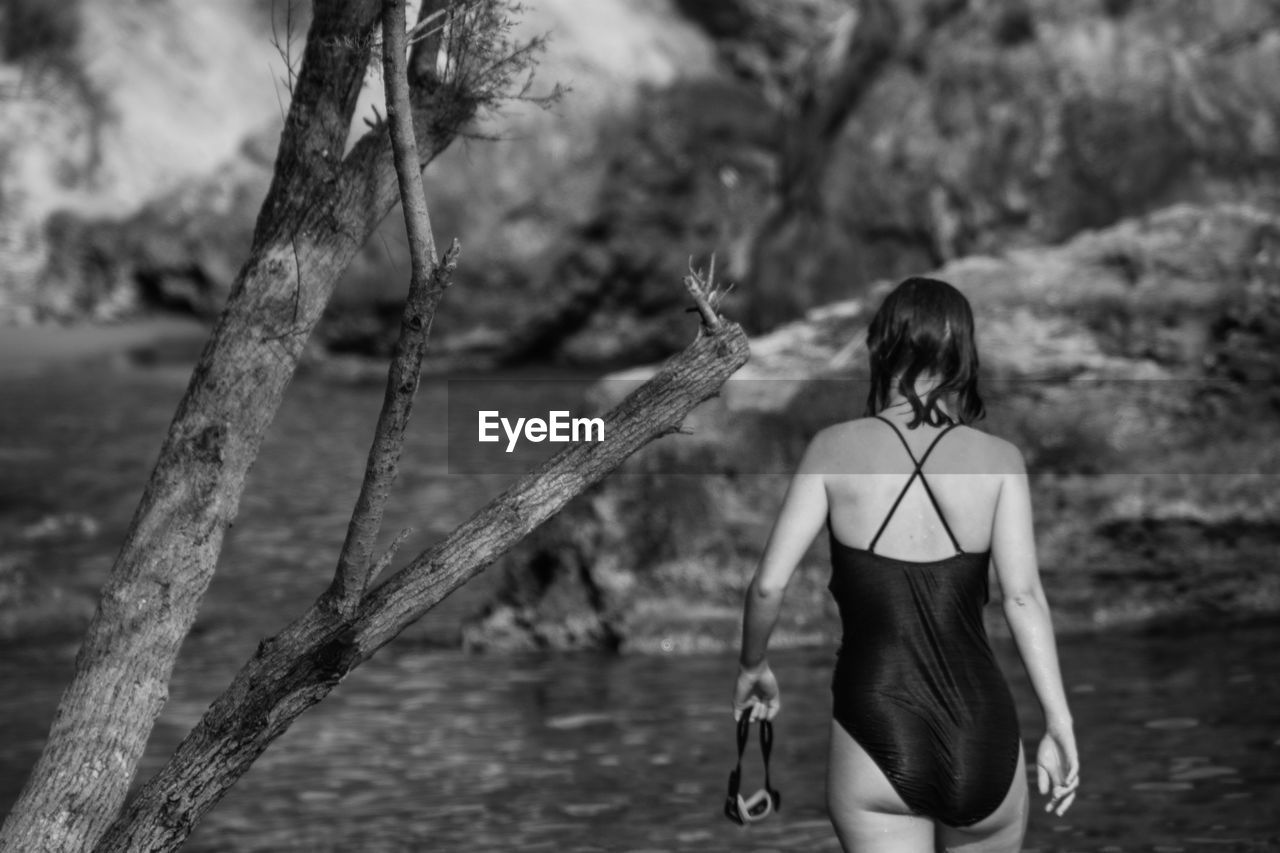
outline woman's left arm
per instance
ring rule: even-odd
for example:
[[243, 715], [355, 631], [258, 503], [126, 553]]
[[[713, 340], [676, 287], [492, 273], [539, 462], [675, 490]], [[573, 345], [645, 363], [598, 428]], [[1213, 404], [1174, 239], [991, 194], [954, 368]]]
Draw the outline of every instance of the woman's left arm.
[[752, 719], [773, 719], [780, 709], [777, 684], [765, 658], [769, 638], [777, 622], [786, 587], [799, 562], [826, 520], [828, 507], [825, 483], [819, 460], [823, 457], [821, 432], [809, 445], [791, 481], [759, 564], [747, 591], [744, 607], [740, 670], [734, 694], [734, 714], [736, 719], [750, 706]]

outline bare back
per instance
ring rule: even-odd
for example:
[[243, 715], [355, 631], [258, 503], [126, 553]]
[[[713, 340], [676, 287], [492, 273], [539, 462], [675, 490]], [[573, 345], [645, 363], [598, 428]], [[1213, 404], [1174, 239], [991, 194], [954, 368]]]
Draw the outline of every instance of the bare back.
[[[823, 431], [815, 441], [815, 470], [823, 474], [832, 532], [839, 541], [853, 548], [868, 549], [879, 531], [875, 552], [904, 561], [925, 562], [948, 558], [957, 552], [947, 531], [948, 525], [962, 551], [974, 553], [990, 550], [995, 512], [1003, 477], [1017, 468], [1018, 452], [1008, 442], [969, 427], [954, 427], [929, 451], [930, 447], [944, 429], [923, 424], [914, 429], [906, 429], [907, 417], [886, 416], [902, 434], [896, 436], [891, 426], [873, 417], [838, 424]], [[923, 459], [922, 477], [911, 478], [915, 467], [912, 457]]]

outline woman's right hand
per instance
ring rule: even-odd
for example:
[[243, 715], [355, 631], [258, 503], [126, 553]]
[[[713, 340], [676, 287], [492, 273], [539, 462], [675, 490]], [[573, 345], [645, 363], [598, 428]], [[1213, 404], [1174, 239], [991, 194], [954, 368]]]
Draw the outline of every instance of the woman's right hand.
[[1079, 783], [1079, 762], [1073, 730], [1069, 724], [1064, 726], [1051, 726], [1040, 742], [1037, 753], [1036, 762], [1039, 793], [1051, 795], [1046, 810], [1061, 817], [1074, 801]]
[[743, 713], [749, 713], [752, 722], [764, 719], [773, 720], [780, 710], [780, 699], [779, 688], [776, 678], [765, 661], [754, 667], [741, 667], [735, 687], [733, 699], [733, 712], [735, 720], [740, 719]]

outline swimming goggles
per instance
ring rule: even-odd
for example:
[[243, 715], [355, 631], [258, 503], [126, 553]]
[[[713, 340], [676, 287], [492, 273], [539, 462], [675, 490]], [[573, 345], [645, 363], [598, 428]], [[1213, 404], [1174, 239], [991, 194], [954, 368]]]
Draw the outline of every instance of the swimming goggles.
[[765, 774], [764, 787], [745, 799], [740, 792], [742, 758], [749, 735], [751, 722], [749, 713], [744, 711], [737, 724], [737, 765], [729, 775], [727, 796], [725, 800], [724, 813], [727, 818], [740, 825], [761, 821], [781, 807], [781, 794], [770, 785], [769, 763], [773, 740], [772, 723], [768, 720], [760, 720], [760, 742]]

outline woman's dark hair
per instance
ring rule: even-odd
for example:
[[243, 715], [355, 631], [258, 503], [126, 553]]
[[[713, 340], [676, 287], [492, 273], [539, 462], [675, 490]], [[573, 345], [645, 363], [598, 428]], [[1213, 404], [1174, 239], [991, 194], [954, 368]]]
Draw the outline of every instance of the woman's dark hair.
[[[891, 384], [896, 380], [896, 388], [910, 403], [914, 415], [907, 427], [914, 428], [923, 422], [937, 427], [950, 420], [939, 408], [939, 400], [949, 397], [958, 421], [966, 424], [984, 417], [985, 409], [977, 388], [979, 360], [974, 339], [974, 320], [968, 300], [952, 285], [936, 279], [912, 277], [903, 281], [887, 295], [866, 331], [870, 360], [871, 385], [865, 414], [870, 417], [885, 409], [892, 395]], [[941, 381], [921, 400], [915, 391], [915, 381], [923, 374], [936, 374]]]

